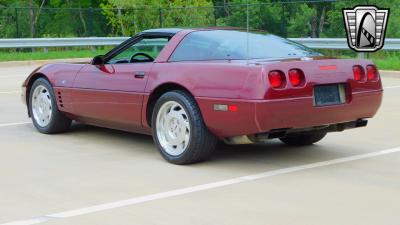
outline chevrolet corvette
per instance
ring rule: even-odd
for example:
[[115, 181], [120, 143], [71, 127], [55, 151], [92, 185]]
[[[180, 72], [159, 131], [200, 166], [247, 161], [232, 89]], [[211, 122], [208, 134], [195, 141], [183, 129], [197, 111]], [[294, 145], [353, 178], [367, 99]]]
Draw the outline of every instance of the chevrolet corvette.
[[207, 159], [213, 152], [219, 139], [229, 144], [263, 143], [278, 137], [283, 143], [295, 146], [310, 145], [319, 141], [328, 133], [366, 126], [367, 120], [375, 115], [381, 103], [383, 91], [379, 73], [375, 65], [370, 60], [342, 59], [328, 57], [295, 42], [273, 35], [259, 32], [211, 28], [207, 29], [155, 29], [144, 31], [125, 41], [104, 55], [94, 57], [90, 63], [58, 63], [41, 66], [31, 73], [22, 85], [22, 100], [27, 106], [28, 114], [37, 130], [42, 133], [49, 134], [64, 132], [69, 129], [72, 121], [97, 126], [152, 135], [156, 146], [163, 157], [169, 162], [176, 164], [188, 164]]

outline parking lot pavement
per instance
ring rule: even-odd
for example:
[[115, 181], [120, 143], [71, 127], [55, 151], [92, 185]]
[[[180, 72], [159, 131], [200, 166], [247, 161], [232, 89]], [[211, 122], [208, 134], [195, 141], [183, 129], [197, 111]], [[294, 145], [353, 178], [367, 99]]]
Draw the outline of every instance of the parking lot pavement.
[[70, 132], [57, 135], [43, 135], [38, 133], [28, 121], [25, 108], [20, 101], [18, 90], [23, 79], [34, 68], [30, 66], [0, 68], [0, 224], [19, 221], [19, 225], [38, 224], [60, 225], [69, 224], [100, 224], [105, 225], [128, 224], [245, 224], [398, 224], [400, 204], [400, 138], [399, 134], [400, 116], [400, 78], [382, 77], [386, 88], [381, 109], [375, 118], [371, 120], [368, 127], [339, 133], [333, 133], [316, 145], [298, 148], [287, 147], [276, 140], [264, 145], [250, 146], [233, 146], [219, 145], [215, 155], [210, 161], [188, 166], [179, 166], [168, 164], [161, 158], [153, 144], [151, 137], [106, 129], [74, 124]]

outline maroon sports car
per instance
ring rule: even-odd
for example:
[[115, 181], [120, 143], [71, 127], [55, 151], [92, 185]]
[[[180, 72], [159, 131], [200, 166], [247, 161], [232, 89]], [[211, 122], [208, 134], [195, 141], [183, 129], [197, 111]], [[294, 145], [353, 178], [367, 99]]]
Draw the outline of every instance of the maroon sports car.
[[256, 32], [247, 33], [239, 30], [209, 29], [152, 29], [138, 34], [113, 49], [105, 55], [94, 57], [91, 63], [73, 64], [51, 64], [43, 66], [33, 71], [23, 84], [23, 100], [27, 105], [29, 115], [38, 131], [47, 134], [67, 131], [73, 120], [87, 124], [153, 135], [154, 141], [162, 156], [171, 163], [186, 164], [206, 159], [213, 151], [218, 139], [231, 144], [261, 143], [277, 137], [288, 145], [309, 145], [321, 140], [328, 132], [341, 131], [351, 128], [366, 126], [368, 118], [373, 117], [381, 104], [382, 88], [379, 74], [374, 64], [367, 60], [339, 59], [325, 57], [302, 45], [273, 35]]

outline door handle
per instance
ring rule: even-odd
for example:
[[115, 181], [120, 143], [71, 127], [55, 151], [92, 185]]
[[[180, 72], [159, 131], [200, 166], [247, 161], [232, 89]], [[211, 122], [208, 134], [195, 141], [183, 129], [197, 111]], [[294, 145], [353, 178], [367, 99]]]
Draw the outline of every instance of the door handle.
[[145, 74], [145, 72], [141, 71], [139, 71], [135, 73], [135, 78], [144, 78]]

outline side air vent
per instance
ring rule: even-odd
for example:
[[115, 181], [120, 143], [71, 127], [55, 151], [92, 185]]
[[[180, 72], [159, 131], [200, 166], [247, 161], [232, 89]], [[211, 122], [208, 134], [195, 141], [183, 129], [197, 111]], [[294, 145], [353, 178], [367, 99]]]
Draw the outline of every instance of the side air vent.
[[60, 107], [64, 107], [63, 104], [61, 92], [60, 91], [57, 93], [57, 97], [58, 99], [57, 100]]

